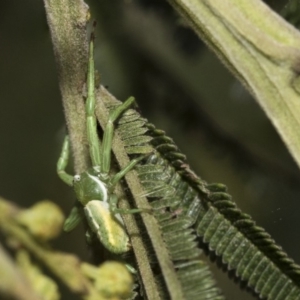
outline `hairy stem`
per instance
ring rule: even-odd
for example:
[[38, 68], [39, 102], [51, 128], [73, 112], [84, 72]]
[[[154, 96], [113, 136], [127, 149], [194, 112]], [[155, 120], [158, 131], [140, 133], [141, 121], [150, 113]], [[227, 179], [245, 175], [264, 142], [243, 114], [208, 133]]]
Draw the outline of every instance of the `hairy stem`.
[[299, 79], [300, 63], [300, 35], [298, 31], [277, 15], [261, 1], [257, 0], [206, 0], [202, 1], [188, 0], [168, 0], [189, 23], [195, 31], [208, 45], [234, 74], [237, 78], [241, 80], [257, 100], [273, 123], [298, 165], [300, 167], [300, 140], [299, 136], [300, 126], [299, 118], [300, 114], [299, 94], [300, 90]]
[[86, 130], [85, 123], [85, 112], [83, 98], [83, 88], [86, 80], [87, 60], [88, 55], [87, 48], [87, 25], [89, 16], [88, 7], [83, 0], [44, 0], [47, 18], [51, 34], [58, 73], [59, 83], [64, 107], [68, 130], [73, 151], [74, 163], [74, 167], [77, 174], [86, 169], [87, 165]]

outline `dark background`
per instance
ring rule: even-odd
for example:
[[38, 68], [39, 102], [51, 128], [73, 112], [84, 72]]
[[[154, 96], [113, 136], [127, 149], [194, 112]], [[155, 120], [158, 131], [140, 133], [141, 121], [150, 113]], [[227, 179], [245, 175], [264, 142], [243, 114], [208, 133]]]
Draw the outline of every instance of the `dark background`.
[[[221, 182], [227, 185], [234, 200], [243, 211], [252, 215], [259, 225], [263, 226], [296, 262], [300, 262], [299, 226], [300, 190], [300, 172], [270, 122], [256, 102], [184, 23], [165, 1], [157, 0], [122, 1], [101, 1], [91, 1], [92, 18], [97, 20], [96, 61], [102, 82], [114, 95], [123, 100], [131, 95], [135, 96], [144, 116], [174, 139], [182, 151], [187, 155], [189, 163], [199, 176], [209, 182]], [[22, 206], [27, 207], [42, 199], [51, 199], [68, 212], [74, 201], [73, 191], [61, 182], [56, 175], [56, 163], [60, 150], [64, 133], [64, 119], [50, 37], [42, 1], [0, 1], [0, 195]], [[82, 230], [78, 229], [70, 234], [64, 234], [53, 244], [58, 249], [75, 252], [83, 258], [88, 259], [89, 255], [83, 239], [77, 237], [82, 235]], [[237, 288], [219, 270], [216, 275], [228, 299], [253, 299]], [[281, 11], [287, 1], [267, 1], [274, 10]]]

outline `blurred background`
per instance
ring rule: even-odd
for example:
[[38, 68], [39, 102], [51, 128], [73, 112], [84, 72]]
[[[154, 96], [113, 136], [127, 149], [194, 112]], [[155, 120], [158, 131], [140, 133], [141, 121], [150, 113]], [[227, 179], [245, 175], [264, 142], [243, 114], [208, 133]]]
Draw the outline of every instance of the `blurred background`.
[[[157, 0], [108, 0], [89, 1], [93, 18], [98, 21], [95, 56], [102, 83], [121, 101], [134, 94], [144, 116], [158, 128], [165, 130], [187, 156], [192, 169], [207, 182], [220, 182], [226, 184], [233, 199], [243, 211], [251, 215], [260, 226], [264, 227], [295, 261], [300, 263], [299, 213], [300, 209], [300, 172], [270, 122], [256, 102], [243, 87], [227, 70], [165, 1]], [[23, 1], [12, 0], [0, 2], [0, 195], [22, 206], [27, 207], [42, 199], [50, 199], [59, 204], [67, 214], [75, 200], [73, 191], [59, 180], [56, 174], [56, 165], [65, 131], [64, 118], [50, 36], [42, 1]], [[69, 234], [64, 234], [53, 244], [57, 249], [73, 252], [88, 260], [89, 254], [83, 239], [77, 237], [83, 233], [80, 228]], [[216, 277], [228, 299], [253, 299], [253, 297], [240, 290], [220, 271], [216, 271]], [[288, 0], [274, 0], [265, 2], [276, 11], [281, 12]]]

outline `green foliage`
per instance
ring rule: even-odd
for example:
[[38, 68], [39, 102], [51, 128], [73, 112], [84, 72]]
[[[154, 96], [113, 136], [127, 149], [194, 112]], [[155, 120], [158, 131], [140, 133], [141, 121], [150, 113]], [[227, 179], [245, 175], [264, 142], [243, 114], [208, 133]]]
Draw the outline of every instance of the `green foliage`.
[[[256, 225], [250, 216], [241, 212], [228, 194], [226, 186], [222, 184], [208, 184], [193, 173], [185, 161], [185, 157], [178, 149], [174, 142], [161, 131], [138, 116], [137, 112], [130, 111], [121, 118], [119, 122], [118, 131], [126, 146], [126, 152], [137, 154], [151, 144], [155, 150], [145, 163], [137, 167], [139, 178], [145, 190], [145, 194], [154, 210], [155, 216], [159, 223], [165, 243], [182, 286], [183, 292], [187, 299], [194, 299], [205, 291], [213, 299], [221, 299], [219, 292], [215, 287], [210, 273], [207, 273], [207, 267], [199, 259], [202, 243], [206, 244], [210, 254], [215, 255], [226, 265], [228, 271], [234, 271], [236, 277], [243, 281], [259, 295], [268, 299], [297, 299], [300, 295], [299, 281], [300, 269], [281, 249], [264, 229]], [[190, 270], [192, 264], [194, 271]]]

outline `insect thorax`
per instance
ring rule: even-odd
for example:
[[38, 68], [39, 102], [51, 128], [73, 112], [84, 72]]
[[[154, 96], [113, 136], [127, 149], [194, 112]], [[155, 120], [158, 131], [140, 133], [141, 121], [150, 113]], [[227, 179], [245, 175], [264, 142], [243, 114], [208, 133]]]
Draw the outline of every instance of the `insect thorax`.
[[79, 175], [74, 176], [73, 184], [76, 195], [78, 200], [85, 206], [89, 201], [94, 200], [98, 200], [108, 202], [108, 195], [107, 184], [103, 180], [101, 174], [97, 168], [93, 167], [87, 170]]

